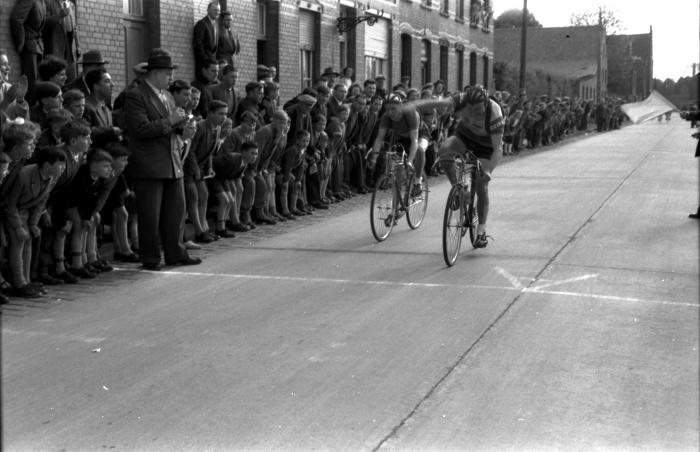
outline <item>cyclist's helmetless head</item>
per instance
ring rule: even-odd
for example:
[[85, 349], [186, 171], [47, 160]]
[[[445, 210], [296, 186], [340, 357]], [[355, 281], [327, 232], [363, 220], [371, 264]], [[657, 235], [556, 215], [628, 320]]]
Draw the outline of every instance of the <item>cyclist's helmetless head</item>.
[[385, 103], [385, 109], [387, 114], [391, 120], [396, 121], [401, 118], [402, 112], [400, 108], [399, 108], [402, 102], [401, 97], [395, 94], [391, 94], [388, 98]]
[[480, 87], [469, 87], [460, 98], [460, 103], [455, 110], [465, 117], [472, 118], [482, 118], [484, 117], [488, 98], [484, 89]]

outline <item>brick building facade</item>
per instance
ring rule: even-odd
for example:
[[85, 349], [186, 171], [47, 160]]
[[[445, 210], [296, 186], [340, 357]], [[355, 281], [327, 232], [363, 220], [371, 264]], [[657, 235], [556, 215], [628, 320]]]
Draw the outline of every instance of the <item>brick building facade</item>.
[[[233, 11], [234, 27], [240, 38], [242, 50], [236, 59], [242, 84], [255, 78], [258, 63], [277, 66], [283, 100], [291, 98], [329, 66], [337, 70], [345, 66], [353, 67], [356, 81], [382, 73], [390, 86], [404, 80], [417, 87], [440, 78], [446, 80], [448, 90], [455, 90], [467, 84], [492, 85], [493, 41], [492, 9], [489, 0], [377, 0], [365, 3], [349, 0], [220, 0], [222, 10]], [[174, 76], [189, 80], [193, 78], [192, 30], [195, 22], [206, 15], [208, 0], [73, 0], [76, 6], [79, 39], [82, 50], [99, 49], [109, 62], [108, 69], [119, 91], [132, 79], [131, 66], [146, 59], [150, 48], [162, 47], [170, 51], [179, 67]], [[15, 79], [20, 73], [19, 57], [11, 40], [8, 23], [15, 0], [0, 0], [0, 48], [7, 50]], [[336, 20], [340, 17], [373, 16], [377, 21], [372, 25], [363, 20], [350, 30], [339, 32]]]

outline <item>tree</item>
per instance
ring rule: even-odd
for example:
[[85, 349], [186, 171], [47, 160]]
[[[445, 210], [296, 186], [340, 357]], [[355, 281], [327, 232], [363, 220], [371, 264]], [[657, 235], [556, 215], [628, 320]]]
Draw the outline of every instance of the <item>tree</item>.
[[570, 23], [574, 26], [584, 26], [601, 25], [605, 31], [605, 35], [613, 35], [624, 30], [622, 22], [616, 17], [614, 12], [600, 5], [594, 9], [588, 10], [578, 13], [572, 13], [570, 17]]
[[[494, 26], [496, 29], [501, 28], [520, 28], [522, 25], [522, 9], [510, 9], [505, 11], [495, 19]], [[530, 27], [542, 27], [533, 14], [528, 9], [527, 26]]]

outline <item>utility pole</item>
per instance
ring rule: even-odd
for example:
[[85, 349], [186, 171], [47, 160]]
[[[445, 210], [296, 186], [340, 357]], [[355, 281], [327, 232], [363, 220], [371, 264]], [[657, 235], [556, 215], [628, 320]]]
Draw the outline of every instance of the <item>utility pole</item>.
[[527, 4], [527, 0], [523, 0], [522, 20], [521, 29], [521, 46], [520, 63], [519, 86], [520, 95], [526, 94], [526, 59], [527, 23], [528, 15]]

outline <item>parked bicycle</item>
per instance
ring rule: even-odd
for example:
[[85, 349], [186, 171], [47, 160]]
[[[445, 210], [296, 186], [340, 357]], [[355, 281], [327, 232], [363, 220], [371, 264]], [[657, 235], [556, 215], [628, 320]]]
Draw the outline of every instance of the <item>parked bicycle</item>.
[[476, 178], [482, 174], [482, 169], [480, 161], [470, 150], [464, 156], [455, 156], [457, 183], [453, 185], [448, 195], [444, 213], [442, 237], [443, 253], [444, 260], [448, 266], [453, 266], [459, 254], [463, 237], [469, 232], [470, 240], [473, 246], [477, 236], [478, 216], [477, 211]]
[[[412, 167], [406, 160], [406, 153], [404, 147], [399, 144], [391, 146], [387, 143], [379, 153], [380, 157], [384, 157], [384, 174], [377, 180], [372, 194], [370, 208], [370, 222], [372, 233], [377, 241], [383, 241], [390, 235], [393, 228], [401, 217], [406, 214], [407, 223], [411, 229], [417, 229], [421, 224], [427, 211], [429, 190], [427, 177], [424, 172], [420, 191], [415, 190], [416, 175]], [[390, 150], [384, 150], [390, 146]]]

